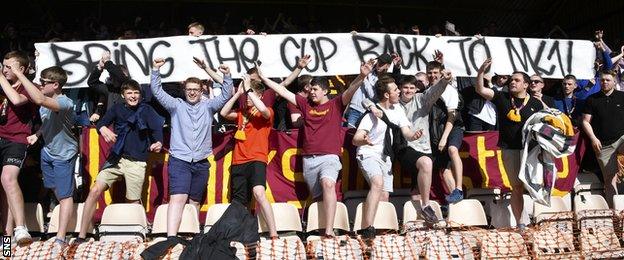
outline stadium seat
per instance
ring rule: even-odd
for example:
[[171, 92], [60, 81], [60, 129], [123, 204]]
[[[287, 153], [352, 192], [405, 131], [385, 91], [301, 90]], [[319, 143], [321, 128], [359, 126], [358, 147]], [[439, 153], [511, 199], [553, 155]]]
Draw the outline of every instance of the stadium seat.
[[475, 199], [480, 200], [489, 199], [498, 200], [502, 199], [502, 194], [501, 190], [497, 188], [493, 189], [475, 188], [471, 188], [466, 191], [466, 195], [465, 198], [470, 199]]
[[[408, 225], [411, 223], [415, 223], [424, 222], [424, 220], [419, 212], [421, 211], [421, 200], [412, 201], [414, 200], [409, 200], [404, 203], [403, 208], [403, 226]], [[440, 205], [437, 201], [430, 201], [430, 204], [439, 220], [443, 220], [443, 217]]]
[[[323, 207], [323, 202], [316, 202], [308, 207], [306, 232], [310, 232], [325, 228], [325, 223]], [[350, 227], [348, 217], [348, 213], [346, 205], [338, 201], [334, 220], [334, 229], [338, 229], [349, 233]]]
[[[186, 204], [184, 208], [182, 217], [178, 233], [182, 235], [189, 235], [196, 234], [200, 232], [200, 227], [198, 213], [196, 207], [190, 204]], [[151, 234], [154, 236], [166, 236], [167, 232], [167, 216], [168, 204], [161, 204], [156, 210]]]
[[204, 233], [208, 232], [211, 227], [220, 219], [223, 214], [227, 209], [229, 207], [230, 203], [222, 203], [218, 204], [215, 204], [209, 207], [207, 211], [205, 220], [204, 229]]
[[[399, 230], [398, 219], [394, 205], [391, 203], [383, 201], [380, 201], [376, 212], [373, 226], [378, 230]], [[357, 231], [367, 227], [362, 227], [363, 209], [364, 203], [360, 203], [356, 209], [356, 215], [354, 223], [353, 231]]]
[[593, 210], [610, 209], [605, 199], [601, 195], [589, 194], [582, 194], [574, 197], [574, 211], [579, 212], [583, 210]]
[[[288, 231], [302, 232], [303, 230], [299, 213], [298, 209], [294, 205], [287, 203], [271, 203], [271, 205], [276, 217], [276, 228], [277, 232], [290, 232]], [[258, 221], [259, 233], [264, 233], [269, 231], [268, 227], [262, 216], [259, 213], [257, 216]]]
[[624, 211], [624, 195], [620, 194], [613, 196], [613, 200], [614, 210], [618, 213], [622, 212], [623, 209]]
[[[74, 203], [72, 215], [68, 224], [67, 231], [68, 234], [76, 234], [80, 232], [80, 228], [84, 203]], [[48, 227], [47, 234], [50, 235], [56, 234], [58, 231], [59, 218], [60, 210], [60, 205], [57, 205], [53, 210]], [[94, 234], [94, 228], [91, 222], [89, 228], [87, 229], [89, 234]]]
[[[513, 227], [517, 226], [517, 224], [512, 210], [509, 198], [504, 200], [492, 201], [486, 202], [486, 211], [490, 217], [490, 223], [493, 227], [498, 228], [509, 227]], [[533, 215], [534, 202], [530, 195], [524, 194], [523, 196], [524, 206], [523, 204], [522, 220], [521, 222], [528, 225], [531, 221], [531, 218]]]
[[480, 201], [473, 199], [465, 199], [463, 200], [449, 205], [449, 210], [448, 214], [447, 221], [450, 227], [469, 226], [487, 226], [488, 224], [486, 215], [482, 205]]
[[570, 211], [566, 206], [563, 197], [551, 196], [551, 202], [550, 207], [534, 202], [534, 215], [533, 213], [535, 223], [539, 223], [544, 220], [549, 218], [557, 213]]
[[134, 240], [143, 241], [146, 237], [148, 224], [145, 209], [141, 204], [127, 203], [110, 204], [105, 208], [102, 217], [101, 223], [98, 229], [99, 233], [100, 241], [113, 241], [120, 242]]
[[39, 203], [24, 203], [25, 223], [28, 229], [30, 234], [35, 237], [40, 237], [45, 233], [44, 226], [44, 219], [42, 205]]

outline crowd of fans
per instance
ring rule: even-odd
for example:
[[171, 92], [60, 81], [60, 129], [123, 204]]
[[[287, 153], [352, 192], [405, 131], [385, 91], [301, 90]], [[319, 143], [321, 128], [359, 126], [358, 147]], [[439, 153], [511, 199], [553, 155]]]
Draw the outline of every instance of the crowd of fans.
[[[52, 189], [61, 206], [61, 222], [57, 236], [58, 245], [65, 245], [65, 230], [73, 202], [73, 170], [78, 144], [73, 127], [94, 125], [106, 142], [114, 143], [113, 149], [86, 200], [78, 244], [83, 240], [95, 209], [97, 198], [121, 175], [126, 179], [126, 200], [139, 203], [148, 152], [160, 152], [163, 142], [162, 126], [167, 125], [171, 130], [169, 184], [168, 236], [176, 236], [184, 203], [199, 206], [205, 187], [209, 165], [206, 158], [212, 151], [211, 137], [213, 130], [233, 129], [236, 141], [231, 172], [232, 199], [247, 205], [254, 196], [269, 227], [270, 236], [277, 236], [273, 214], [264, 193], [269, 131], [300, 128], [304, 178], [313, 197], [324, 200], [326, 226], [332, 226], [336, 204], [335, 183], [342, 166], [339, 157], [343, 139], [336, 135], [342, 127], [356, 128], [352, 143], [357, 146], [357, 161], [371, 188], [364, 211], [362, 236], [372, 238], [376, 232], [372, 224], [378, 201], [387, 200], [392, 190], [392, 161], [400, 163], [404, 169], [413, 169], [413, 195], [419, 195], [425, 220], [433, 224], [438, 220], [428, 201], [433, 171], [442, 169], [447, 202], [453, 203], [464, 199], [460, 153], [464, 131], [499, 131], [499, 146], [503, 151], [504, 166], [512, 184], [512, 209], [521, 229], [523, 185], [517, 177], [520, 166], [522, 126], [532, 114], [545, 108], [551, 108], [568, 117], [589, 139], [604, 179], [607, 198], [616, 193], [617, 164], [614, 158], [620, 151], [624, 133], [624, 83], [621, 72], [624, 67], [624, 45], [617, 54], [606, 45], [602, 31], [595, 31], [594, 40], [596, 49], [595, 78], [580, 81], [573, 75], [566, 75], [563, 80], [550, 80], [520, 72], [493, 76], [486, 73], [493, 60], [485, 60], [476, 77], [456, 77], [443, 66], [447, 58], [439, 51], [423, 71], [413, 75], [401, 75], [401, 58], [393, 53], [385, 53], [373, 60], [361, 64], [359, 76], [314, 77], [300, 74], [310, 61], [310, 56], [300, 57], [296, 69], [284, 80], [264, 77], [262, 66], [258, 64], [239, 80], [232, 80], [228, 66], [222, 65], [215, 72], [200, 59], [193, 61], [210, 76], [208, 81], [192, 77], [181, 83], [161, 83], [159, 68], [165, 63], [162, 58], [154, 59], [150, 85], [140, 86], [125, 67], [112, 61], [110, 53], [104, 53], [89, 75], [88, 88], [67, 91], [62, 89], [68, 75], [61, 67], [41, 68], [40, 82], [33, 83], [32, 56], [32, 39], [22, 38], [15, 24], [7, 24], [4, 31], [3, 49], [3, 74], [0, 79], [4, 95], [0, 113], [0, 151], [3, 164], [2, 181], [10, 211], [5, 233], [14, 235], [18, 244], [27, 244], [31, 239], [24, 225], [23, 198], [17, 179], [27, 147], [42, 139], [41, 164], [45, 187]], [[208, 34], [226, 34], [229, 16], [226, 12], [221, 23], [191, 23], [185, 30], [167, 29], [164, 24], [150, 29], [143, 18], [137, 17], [130, 29], [111, 29], [94, 21], [85, 21], [83, 30], [65, 30], [61, 24], [53, 23], [43, 37], [48, 41], [128, 39], [186, 34], [196, 36]], [[290, 18], [280, 13], [275, 20], [262, 23], [249, 19], [243, 20], [242, 30], [231, 32], [244, 34], [318, 32], [322, 31], [318, 23], [310, 22], [305, 26], [295, 25]], [[343, 32], [352, 30], [420, 34], [421, 27], [403, 25], [387, 26], [380, 15], [360, 27], [343, 28]], [[454, 35], [460, 34], [451, 22], [442, 27], [432, 26], [427, 34]], [[479, 37], [496, 34], [495, 24], [483, 28]], [[106, 70], [111, 77], [103, 83], [99, 77]], [[332, 229], [327, 228], [324, 236], [334, 236]], [[29, 128], [38, 116], [37, 129]]]

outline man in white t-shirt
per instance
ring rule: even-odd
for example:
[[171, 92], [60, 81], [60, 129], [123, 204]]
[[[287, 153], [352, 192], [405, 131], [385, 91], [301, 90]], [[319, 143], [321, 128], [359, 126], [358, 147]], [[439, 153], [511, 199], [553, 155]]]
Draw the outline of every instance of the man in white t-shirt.
[[[353, 139], [353, 144], [357, 146], [357, 161], [365, 177], [371, 188], [367, 196], [366, 202], [364, 205], [362, 227], [367, 227], [359, 232], [365, 239], [372, 239], [375, 235], [375, 230], [373, 226], [375, 215], [379, 201], [388, 201], [389, 193], [393, 191], [392, 158], [393, 157], [392, 146], [393, 141], [392, 130], [398, 128], [407, 141], [417, 140], [422, 134], [422, 128], [415, 131], [410, 130], [411, 123], [407, 118], [404, 111], [400, 105], [398, 105], [400, 92], [392, 77], [386, 76], [381, 76], [374, 86], [375, 94], [380, 101], [377, 105], [386, 116], [382, 119], [378, 118], [371, 113], [365, 114], [358, 127]], [[392, 124], [389, 130], [387, 122]]]

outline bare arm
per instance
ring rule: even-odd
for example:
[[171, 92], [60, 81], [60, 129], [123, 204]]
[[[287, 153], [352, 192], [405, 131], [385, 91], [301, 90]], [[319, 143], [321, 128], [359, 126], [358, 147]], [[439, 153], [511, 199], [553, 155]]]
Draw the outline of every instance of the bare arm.
[[[16, 106], [18, 106], [24, 104], [28, 102], [28, 98], [24, 95], [17, 92], [6, 78], [1, 72], [0, 74], [0, 86], [1, 86], [4, 93], [9, 101]], [[17, 65], [20, 69], [24, 70], [26, 69], [22, 66]]]
[[[57, 112], [61, 109], [60, 105], [57, 100], [53, 98], [47, 97], [22, 73], [18, 71], [14, 71], [15, 75], [17, 76], [19, 81], [21, 82], [33, 103], [39, 106], [45, 107], [55, 112]], [[59, 84], [57, 83], [47, 83], [50, 84]]]
[[311, 56], [309, 55], [305, 55], [297, 61], [297, 66], [285, 80], [280, 83], [282, 86], [286, 86], [290, 85], [293, 81], [297, 79], [297, 78], [304, 68], [308, 65], [311, 60]]
[[412, 131], [409, 126], [405, 126], [400, 128], [403, 135], [406, 139], [408, 141], [413, 141], [419, 139], [422, 135], [422, 129], [419, 129], [415, 131]]
[[592, 115], [588, 114], [583, 114], [582, 117], [582, 127], [585, 132], [590, 139], [591, 141], [592, 147], [597, 155], [599, 155], [602, 147], [600, 140], [595, 136], [591, 123]]
[[214, 81], [219, 83], [222, 84], [223, 84], [224, 80], [223, 77], [206, 65], [206, 63], [202, 60], [196, 57], [193, 57], [193, 59], [194, 63], [207, 73]]
[[244, 91], [242, 86], [239, 86], [238, 90], [224, 105], [221, 109], [220, 111], [220, 115], [230, 121], [236, 120], [237, 116], [236, 112], [232, 110], [234, 105], [235, 104], [236, 104], [243, 91]]
[[286, 87], [275, 82], [267, 77], [266, 78], [262, 72], [261, 73], [261, 68], [256, 62], [256, 66], [258, 73], [259, 76], [265, 85], [272, 89], [279, 95], [285, 99], [289, 102], [296, 105], [296, 98], [295, 94], [289, 91]]
[[343, 92], [342, 97], [342, 103], [344, 104], [348, 104], [356, 91], [362, 84], [367, 75], [371, 72], [373, 68], [374, 62], [373, 60], [369, 60], [368, 62], [363, 62], [360, 67], [360, 74], [352, 81], [347, 89]]
[[477, 80], [475, 88], [476, 93], [478, 94], [487, 100], [489, 100], [493, 99], [495, 92], [491, 89], [484, 86], [484, 75], [486, 70], [490, 67], [492, 62], [490, 58], [487, 58], [481, 66], [478, 71]]
[[368, 131], [363, 129], [358, 129], [354, 135], [352, 142], [353, 145], [356, 146], [372, 145], [372, 143], [369, 138], [368, 135]]

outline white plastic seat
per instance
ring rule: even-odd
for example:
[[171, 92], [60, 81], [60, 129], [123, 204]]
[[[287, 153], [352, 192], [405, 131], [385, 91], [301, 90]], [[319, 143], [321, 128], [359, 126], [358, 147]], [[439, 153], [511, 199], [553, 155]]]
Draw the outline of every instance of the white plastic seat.
[[[184, 208], [178, 233], [185, 234], [196, 234], [200, 232], [200, 227], [198, 213], [196, 207], [190, 204], [186, 204]], [[167, 216], [168, 204], [161, 204], [156, 210], [152, 228], [152, 235], [159, 236], [166, 235], [167, 231]]]
[[447, 219], [448, 224], [452, 227], [467, 226], [487, 226], [488, 224], [486, 215], [483, 207], [480, 201], [473, 199], [465, 199], [463, 200], [449, 205], [449, 211]]
[[[279, 232], [291, 231], [302, 232], [303, 230], [299, 213], [298, 209], [294, 205], [287, 203], [273, 203], [271, 204], [275, 217], [276, 231]], [[258, 221], [259, 233], [269, 232], [268, 226], [261, 215], [259, 213], [257, 217]]]
[[24, 203], [25, 222], [26, 226], [31, 234], [32, 235], [43, 235], [45, 232], [44, 226], [44, 222], [43, 209], [41, 203]]
[[205, 220], [204, 229], [204, 233], [208, 232], [213, 225], [218, 221], [230, 205], [230, 203], [222, 203], [218, 204], [215, 204], [209, 207], [207, 211]]
[[534, 202], [534, 215], [535, 223], [539, 223], [546, 219], [550, 218], [552, 216], [557, 213], [565, 212], [569, 211], [563, 198], [555, 196], [551, 196], [550, 205], [551, 206], [547, 206]]
[[601, 195], [591, 194], [582, 194], [574, 197], [574, 211], [579, 212], [583, 210], [595, 210], [610, 209], [605, 199]]
[[[399, 230], [398, 219], [394, 205], [390, 202], [380, 201], [377, 210], [373, 224], [376, 230]], [[363, 213], [363, 207], [364, 203], [360, 203], [357, 207], [356, 211], [356, 215], [354, 223], [353, 231], [357, 231], [367, 227], [362, 227]]]
[[[84, 203], [74, 203], [74, 205], [70, 219], [67, 228], [67, 233], [71, 233], [76, 234], [80, 232], [80, 228]], [[58, 233], [58, 227], [60, 219], [60, 205], [58, 205], [53, 209], [48, 228], [47, 232], [49, 235]], [[94, 234], [93, 224], [90, 222], [89, 228], [87, 229], [89, 234]]]
[[[418, 213], [422, 210], [421, 200], [409, 200], [404, 203], [403, 210], [403, 223], [405, 224], [411, 222], [415, 222], [419, 220], [423, 220], [422, 216]], [[442, 210], [441, 212], [441, 207], [437, 201], [430, 200], [430, 205], [434, 211], [438, 219], [443, 219]]]
[[110, 204], [105, 208], [102, 217], [101, 223], [98, 229], [99, 231], [100, 241], [112, 241], [121, 242], [133, 240], [143, 241], [146, 237], [148, 224], [145, 209], [141, 204], [126, 203]]
[[624, 195], [620, 194], [619, 195], [615, 195], [613, 196], [613, 200], [614, 210], [618, 213], [620, 213], [623, 209], [624, 211]]
[[[308, 207], [306, 232], [310, 232], [325, 228], [325, 217], [323, 205], [323, 202], [315, 202]], [[345, 204], [340, 202], [337, 202], [333, 228], [341, 230], [348, 232], [350, 228], [347, 208]]]

